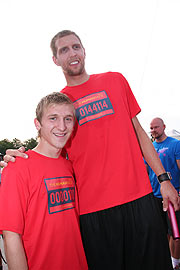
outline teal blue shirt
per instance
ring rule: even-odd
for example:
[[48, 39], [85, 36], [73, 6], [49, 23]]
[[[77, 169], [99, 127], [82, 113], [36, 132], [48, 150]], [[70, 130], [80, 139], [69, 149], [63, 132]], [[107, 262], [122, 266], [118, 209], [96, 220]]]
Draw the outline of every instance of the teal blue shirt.
[[[180, 141], [176, 139], [171, 137], [167, 137], [164, 141], [159, 143], [154, 141], [153, 144], [166, 171], [171, 173], [172, 178], [171, 182], [178, 192], [179, 192], [180, 180], [180, 171], [177, 165], [176, 160], [180, 160]], [[160, 185], [155, 174], [153, 170], [148, 166], [148, 171], [154, 195], [157, 197], [162, 198], [160, 191]]]

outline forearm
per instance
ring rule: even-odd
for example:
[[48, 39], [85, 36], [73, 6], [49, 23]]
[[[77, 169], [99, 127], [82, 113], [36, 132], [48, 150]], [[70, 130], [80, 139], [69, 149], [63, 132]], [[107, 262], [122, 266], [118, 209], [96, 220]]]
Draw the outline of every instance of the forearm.
[[132, 119], [132, 120], [139, 143], [142, 153], [142, 154], [149, 166], [150, 166], [157, 176], [165, 172], [165, 170], [154, 147], [150, 139], [144, 130], [140, 125], [137, 118], [136, 117]]
[[28, 269], [27, 262], [24, 249], [22, 243], [21, 236], [18, 234], [13, 232], [7, 231], [3, 231], [4, 246], [6, 258], [7, 259], [8, 267], [9, 270], [26, 270]]
[[[132, 120], [139, 144], [143, 155], [146, 161], [155, 173], [158, 176], [166, 172], [165, 171], [165, 170], [154, 148], [154, 147], [149, 138], [141, 126], [139, 122], [135, 116]], [[175, 211], [180, 209], [180, 199], [177, 192], [173, 186], [170, 181], [165, 181], [161, 183], [161, 192], [163, 199], [163, 206], [164, 210], [167, 210], [168, 206], [168, 201], [170, 201], [173, 203]]]

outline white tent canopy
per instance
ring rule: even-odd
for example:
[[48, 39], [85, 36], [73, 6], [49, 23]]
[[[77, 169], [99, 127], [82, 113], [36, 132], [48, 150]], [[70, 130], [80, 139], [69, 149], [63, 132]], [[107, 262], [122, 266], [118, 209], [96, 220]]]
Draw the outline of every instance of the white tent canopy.
[[170, 130], [166, 132], [167, 136], [173, 137], [179, 140], [180, 140], [180, 132], [174, 129], [173, 129], [171, 130]]

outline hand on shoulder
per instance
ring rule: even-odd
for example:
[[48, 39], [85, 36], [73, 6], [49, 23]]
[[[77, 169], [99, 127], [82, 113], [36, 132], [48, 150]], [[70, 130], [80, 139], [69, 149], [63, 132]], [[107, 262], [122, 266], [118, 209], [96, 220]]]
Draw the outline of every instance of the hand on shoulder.
[[23, 146], [18, 149], [9, 149], [6, 151], [6, 155], [3, 157], [3, 161], [0, 162], [0, 166], [2, 167], [6, 167], [8, 164], [8, 162], [15, 162], [17, 156], [24, 158], [28, 158], [28, 155], [23, 152], [25, 152], [25, 148]]

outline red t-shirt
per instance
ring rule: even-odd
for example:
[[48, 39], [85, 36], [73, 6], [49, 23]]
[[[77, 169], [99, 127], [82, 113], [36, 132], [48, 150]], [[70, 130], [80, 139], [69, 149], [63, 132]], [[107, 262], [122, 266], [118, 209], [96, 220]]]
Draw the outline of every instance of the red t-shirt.
[[80, 215], [105, 209], [126, 203], [137, 199], [151, 192], [151, 187], [137, 139], [132, 123], [131, 119], [139, 113], [140, 109], [130, 88], [126, 80], [120, 73], [107, 73], [90, 76], [89, 80], [81, 85], [63, 88], [62, 92], [68, 95], [74, 103], [78, 122], [73, 139], [66, 145], [69, 158], [72, 162], [76, 177], [79, 197]]
[[8, 167], [3, 170], [0, 198], [0, 229], [15, 232], [22, 235], [23, 244], [27, 258], [28, 265], [30, 270], [47, 270], [51, 269], [56, 270], [86, 270], [88, 269], [82, 244], [79, 226], [79, 218], [78, 201], [71, 163], [60, 156], [58, 159], [49, 158], [32, 151], [28, 151], [29, 158], [26, 160], [21, 158], [17, 158], [15, 163], [9, 163]]

